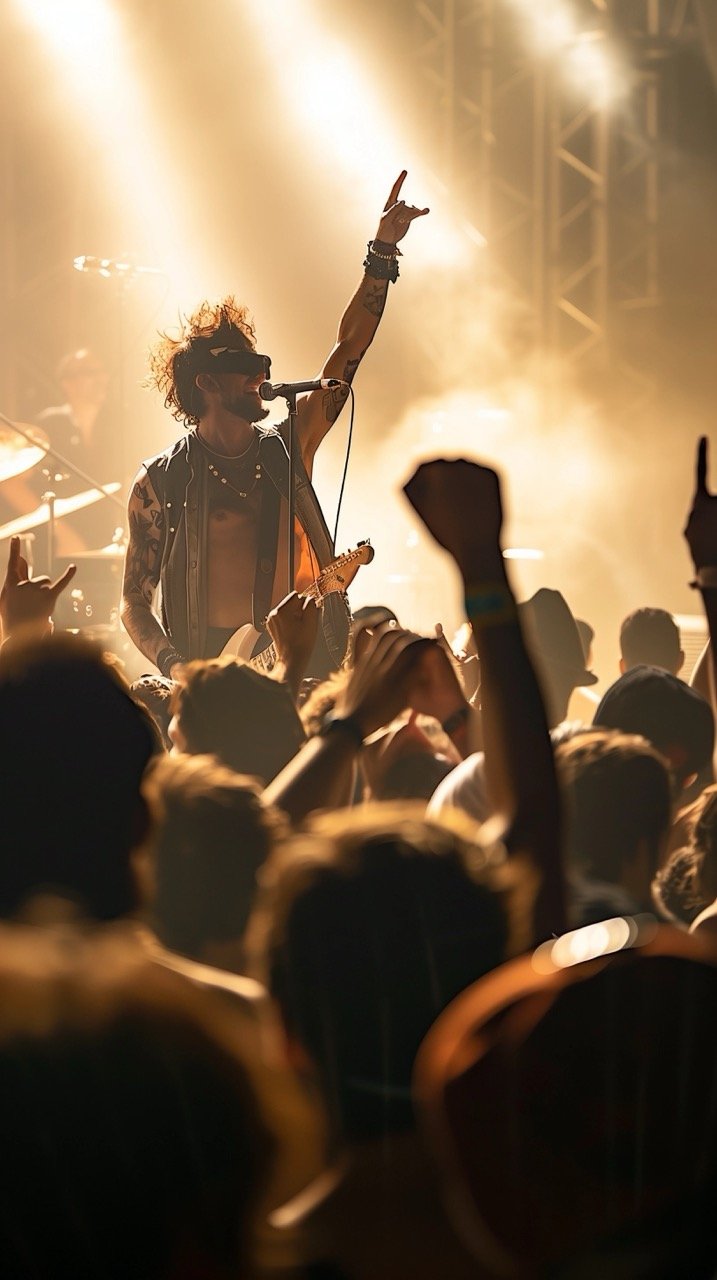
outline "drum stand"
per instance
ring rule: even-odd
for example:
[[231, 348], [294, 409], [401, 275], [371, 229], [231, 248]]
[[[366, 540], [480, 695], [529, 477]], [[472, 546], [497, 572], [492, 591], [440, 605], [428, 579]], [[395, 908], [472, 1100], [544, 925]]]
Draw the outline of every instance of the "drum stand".
[[[125, 504], [102, 484], [54, 448], [44, 449], [45, 457], [52, 457], [64, 468], [81, 480], [91, 488], [101, 493], [121, 510], [124, 518], [126, 513]], [[56, 494], [50, 490], [42, 495], [42, 501], [48, 504], [48, 545], [49, 575], [53, 576], [55, 559], [55, 508]], [[0, 412], [0, 420], [33, 446], [38, 448], [37, 439], [17, 423]]]

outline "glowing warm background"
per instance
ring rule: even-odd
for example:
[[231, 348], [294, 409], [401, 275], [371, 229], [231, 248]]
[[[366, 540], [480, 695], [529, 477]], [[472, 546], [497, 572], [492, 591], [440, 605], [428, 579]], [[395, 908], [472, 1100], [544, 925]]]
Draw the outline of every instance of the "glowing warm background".
[[[615, 673], [618, 622], [641, 603], [694, 611], [680, 531], [690, 491], [695, 436], [712, 428], [717, 374], [713, 351], [717, 259], [712, 228], [717, 182], [717, 102], [705, 52], [676, 67], [661, 126], [672, 177], [663, 190], [663, 291], [660, 310], [641, 358], [657, 389], [648, 408], [628, 414], [609, 378], [582, 377], [559, 356], [526, 339], [524, 306], [497, 273], [477, 210], [467, 205], [458, 156], [447, 156], [425, 125], [425, 94], [406, 52], [415, 3], [364, 0], [7, 0], [0, 64], [7, 106], [0, 129], [6, 194], [1, 250], [6, 273], [2, 410], [26, 420], [57, 397], [52, 372], [59, 355], [77, 345], [96, 346], [113, 372], [113, 394], [124, 402], [126, 472], [175, 438], [179, 428], [141, 384], [144, 354], [153, 334], [203, 297], [233, 292], [253, 309], [261, 350], [271, 353], [276, 380], [313, 377], [327, 353], [391, 183], [401, 167], [410, 170], [404, 195], [433, 211], [411, 231], [379, 336], [356, 381], [356, 429], [338, 540], [340, 550], [369, 535], [377, 555], [353, 587], [352, 602], [387, 601], [412, 625], [460, 622], [457, 586], [419, 534], [396, 491], [415, 458], [435, 453], [470, 454], [500, 466], [510, 515], [507, 543], [542, 550], [543, 560], [517, 562], [515, 572], [522, 595], [543, 584], [560, 587], [576, 612], [597, 626], [596, 668], [607, 683]], [[618, 51], [581, 37], [569, 0], [503, 0], [516, 12], [535, 57], [559, 57], [565, 77], [620, 112], [634, 71]], [[348, 425], [346, 414], [321, 452], [316, 485], [332, 525]], [[158, 270], [125, 286], [71, 269], [80, 254], [131, 260]]]

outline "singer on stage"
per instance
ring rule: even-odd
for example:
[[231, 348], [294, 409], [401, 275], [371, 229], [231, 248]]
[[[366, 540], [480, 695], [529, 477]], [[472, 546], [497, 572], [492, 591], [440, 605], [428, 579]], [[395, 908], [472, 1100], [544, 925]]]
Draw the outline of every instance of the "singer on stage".
[[[256, 351], [255, 333], [247, 310], [229, 297], [216, 307], [204, 302], [187, 321], [177, 339], [164, 335], [151, 356], [151, 381], [164, 394], [166, 407], [190, 429], [176, 444], [141, 466], [134, 481], [129, 504], [129, 535], [123, 587], [122, 622], [135, 645], [166, 676], [174, 677], [178, 666], [193, 658], [217, 656], [238, 627], [250, 622], [260, 631], [267, 613], [287, 592], [288, 457], [281, 429], [260, 426], [268, 413], [259, 395], [259, 385], [270, 377], [270, 359]], [[296, 590], [308, 587], [335, 552], [309, 479], [316, 450], [342, 410], [352, 379], [379, 326], [389, 286], [398, 277], [398, 245], [414, 219], [428, 213], [399, 199], [405, 172], [396, 180], [364, 262], [364, 275], [339, 324], [337, 342], [318, 377], [341, 380], [341, 387], [313, 391], [299, 398], [296, 428]], [[323, 635], [332, 666], [338, 666], [345, 654], [349, 620], [342, 596], [329, 596], [321, 614]], [[152, 608], [157, 586], [161, 586], [161, 623]]]

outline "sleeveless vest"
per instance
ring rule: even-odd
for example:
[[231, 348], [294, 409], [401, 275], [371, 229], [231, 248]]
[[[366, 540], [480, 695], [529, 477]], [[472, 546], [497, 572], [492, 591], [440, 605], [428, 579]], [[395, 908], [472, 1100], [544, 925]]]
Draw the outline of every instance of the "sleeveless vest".
[[[164, 516], [160, 552], [161, 619], [164, 627], [177, 649], [190, 659], [203, 656], [206, 639], [206, 557], [207, 553], [208, 471], [192, 431], [168, 449], [144, 463]], [[322, 570], [336, 557], [334, 547], [314, 490], [301, 459], [297, 455], [295, 477], [295, 512], [307, 535]], [[278, 427], [254, 427], [259, 437], [259, 461], [281, 498], [288, 498], [288, 454], [284, 437], [285, 423]], [[322, 609], [322, 625], [327, 647], [337, 666], [343, 661], [348, 643], [350, 616], [346, 594], [337, 593], [327, 596]], [[269, 605], [274, 576], [276, 543], [272, 559], [261, 554], [255, 577], [254, 624], [260, 630]]]

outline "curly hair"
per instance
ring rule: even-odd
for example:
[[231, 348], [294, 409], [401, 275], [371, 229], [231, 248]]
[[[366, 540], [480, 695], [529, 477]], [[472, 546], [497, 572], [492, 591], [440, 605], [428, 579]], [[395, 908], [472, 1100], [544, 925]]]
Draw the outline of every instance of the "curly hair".
[[149, 372], [145, 385], [154, 387], [164, 395], [164, 403], [176, 419], [188, 427], [197, 425], [203, 408], [201, 392], [196, 386], [196, 374], [207, 371], [207, 358], [210, 346], [219, 341], [239, 342], [249, 349], [255, 349], [255, 330], [247, 308], [239, 305], [233, 296], [227, 296], [221, 302], [212, 304], [205, 299], [190, 316], [180, 317], [180, 326], [176, 335], [160, 333], [158, 343], [149, 351]]

